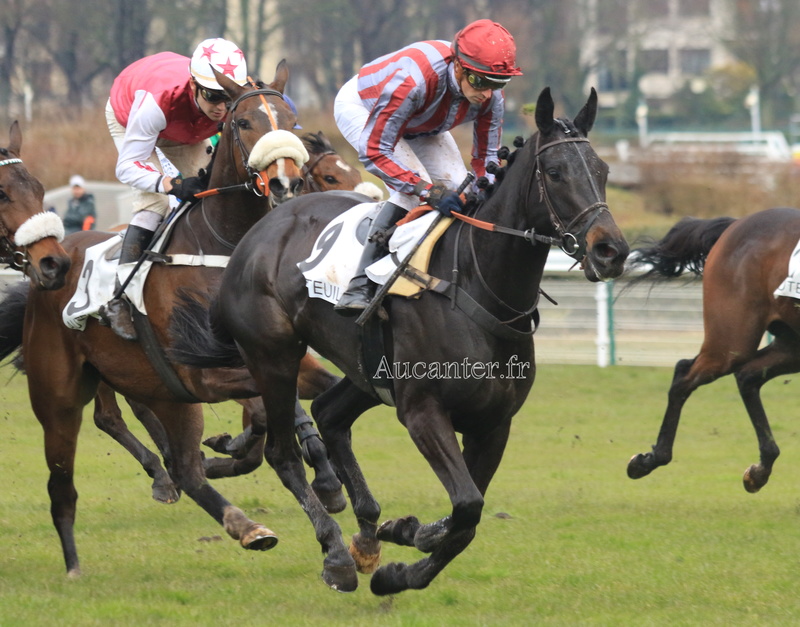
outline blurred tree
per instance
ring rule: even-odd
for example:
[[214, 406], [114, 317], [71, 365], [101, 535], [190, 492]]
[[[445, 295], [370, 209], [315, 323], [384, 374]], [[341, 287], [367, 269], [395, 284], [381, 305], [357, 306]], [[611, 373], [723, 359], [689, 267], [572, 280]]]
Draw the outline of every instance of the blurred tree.
[[763, 122], [767, 126], [774, 126], [779, 118], [790, 114], [792, 105], [789, 95], [800, 93], [800, 75], [797, 70], [800, 65], [800, 3], [796, 0], [725, 0], [728, 4], [733, 23], [733, 36], [725, 42], [738, 58], [751, 66], [755, 70], [757, 84], [760, 90]]
[[33, 11], [35, 16], [32, 20], [29, 29], [34, 39], [48, 54], [54, 65], [60, 69], [67, 86], [67, 103], [78, 109], [92, 101], [91, 86], [93, 79], [103, 72], [111, 69], [116, 58], [114, 41], [115, 27], [113, 22], [114, 13], [108, 11], [108, 3], [104, 0], [32, 0], [26, 3]]
[[5, 110], [9, 107], [12, 91], [11, 81], [15, 68], [15, 49], [17, 42], [17, 37], [22, 27], [22, 0], [0, 0], [0, 29], [2, 29], [2, 54], [0, 58], [0, 108]]
[[170, 51], [189, 56], [199, 42], [207, 38], [227, 37], [228, 0], [173, 0], [173, 2], [151, 3], [153, 19], [151, 30], [150, 52]]
[[147, 55], [147, 42], [152, 16], [146, 1], [132, 2], [128, 0], [114, 0], [113, 4], [114, 44], [114, 59], [112, 73], [115, 77], [123, 69], [133, 62]]

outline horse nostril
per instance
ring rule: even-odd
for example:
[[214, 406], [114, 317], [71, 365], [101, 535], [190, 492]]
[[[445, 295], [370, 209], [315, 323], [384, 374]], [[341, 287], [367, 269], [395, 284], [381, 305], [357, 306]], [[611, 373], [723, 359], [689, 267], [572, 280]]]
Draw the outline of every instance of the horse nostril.
[[53, 278], [58, 276], [61, 267], [61, 263], [52, 257], [48, 256], [41, 259], [39, 264], [42, 275], [48, 278]]
[[271, 194], [275, 195], [275, 196], [280, 198], [284, 196], [286, 188], [284, 186], [282, 182], [279, 178], [271, 178], [269, 181], [269, 187]]

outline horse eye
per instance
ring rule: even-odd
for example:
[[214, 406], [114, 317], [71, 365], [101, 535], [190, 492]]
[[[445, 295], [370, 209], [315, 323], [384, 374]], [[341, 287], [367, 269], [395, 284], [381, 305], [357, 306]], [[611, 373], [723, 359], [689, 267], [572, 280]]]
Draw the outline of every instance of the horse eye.
[[239, 128], [243, 130], [247, 130], [251, 128], [251, 126], [249, 120], [245, 119], [241, 119], [236, 121]]
[[561, 176], [559, 172], [554, 168], [550, 168], [552, 169], [547, 170], [548, 177], [553, 181], [557, 181], [561, 180]]
[[335, 176], [329, 175], [325, 175], [323, 178], [327, 184], [334, 184], [338, 183], [338, 181]]
[[6, 193], [4, 191], [0, 190], [0, 201], [5, 202], [10, 200]]

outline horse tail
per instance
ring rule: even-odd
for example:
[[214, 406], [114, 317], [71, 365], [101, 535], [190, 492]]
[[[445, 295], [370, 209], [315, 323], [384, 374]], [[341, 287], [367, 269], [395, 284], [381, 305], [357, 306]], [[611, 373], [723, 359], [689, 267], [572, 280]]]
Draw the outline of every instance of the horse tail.
[[631, 256], [631, 268], [645, 267], [649, 269], [634, 281], [667, 279], [677, 277], [688, 271], [697, 276], [702, 276], [706, 259], [709, 253], [722, 234], [736, 219], [728, 217], [721, 217], [710, 219], [701, 219], [686, 217], [681, 220], [670, 229], [663, 239], [649, 246], [633, 249]]
[[207, 300], [198, 292], [187, 289], [180, 289], [177, 294], [179, 303], [173, 310], [169, 331], [172, 342], [169, 354], [178, 363], [199, 368], [240, 368], [244, 366], [244, 362], [232, 337], [219, 325], [213, 323], [215, 303], [208, 304]]
[[[23, 326], [30, 284], [27, 280], [15, 284], [6, 290], [4, 297], [0, 304], [0, 360], [6, 358], [21, 347], [23, 338]], [[19, 369], [22, 365], [17, 361], [15, 364]]]

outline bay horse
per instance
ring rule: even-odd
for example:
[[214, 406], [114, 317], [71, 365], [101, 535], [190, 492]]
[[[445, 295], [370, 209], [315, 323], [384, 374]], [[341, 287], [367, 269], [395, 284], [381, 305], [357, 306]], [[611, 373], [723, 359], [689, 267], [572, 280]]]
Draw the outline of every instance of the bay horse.
[[[305, 133], [300, 138], [309, 155], [309, 159], [303, 166], [304, 185], [301, 193], [341, 190], [357, 191], [375, 200], [382, 200], [383, 194], [376, 185], [364, 182], [358, 170], [349, 164], [337, 153], [323, 131]], [[105, 402], [95, 403], [94, 423], [129, 451], [153, 480], [152, 491], [155, 500], [168, 503], [176, 501], [179, 495], [157, 455], [148, 450], [128, 429], [118, 409], [113, 402], [113, 391], [107, 391], [101, 386], [99, 393], [105, 398]], [[263, 458], [263, 438], [257, 439], [247, 436], [234, 440], [225, 433], [208, 439], [204, 442], [217, 452], [234, 456], [224, 458], [204, 457], [204, 466], [208, 478], [232, 477], [248, 473], [259, 467]], [[298, 382], [300, 399], [313, 399], [339, 379], [324, 370], [313, 357], [307, 355]], [[143, 424], [164, 457], [170, 457], [165, 435], [156, 418], [147, 407], [131, 400], [130, 405], [138, 420]], [[261, 403], [253, 400], [243, 400], [244, 409], [242, 419], [243, 429], [251, 425], [254, 414], [262, 415]], [[323, 454], [309, 451], [305, 455], [314, 460], [313, 465], [318, 466], [317, 458]], [[336, 509], [336, 505], [328, 501], [329, 511]], [[304, 445], [310, 445], [310, 441], [304, 440]]]
[[0, 147], [0, 262], [23, 272], [35, 288], [43, 290], [55, 290], [64, 286], [66, 274], [70, 267], [70, 259], [60, 243], [64, 236], [63, 222], [55, 213], [43, 211], [44, 187], [26, 168], [21, 158], [22, 134], [19, 123], [15, 121], [10, 126], [8, 147]]
[[[0, 303], [0, 321], [15, 328], [22, 339], [22, 359], [27, 376], [32, 407], [44, 430], [45, 455], [50, 473], [48, 483], [52, 518], [60, 539], [68, 576], [81, 574], [74, 535], [77, 494], [74, 483], [74, 459], [83, 406], [95, 398], [96, 403], [106, 403], [108, 395], [98, 394], [100, 383], [148, 407], [158, 418], [169, 445], [171, 479], [247, 549], [268, 550], [278, 541], [273, 531], [251, 520], [206, 482], [199, 445], [204, 425], [200, 403], [258, 396], [252, 379], [246, 370], [230, 371], [197, 370], [172, 364], [177, 384], [169, 386], [143, 350], [142, 343], [123, 340], [92, 317], [82, 332], [65, 327], [60, 316], [81, 278], [85, 249], [116, 235], [90, 231], [72, 234], [64, 243], [72, 264], [63, 290], [49, 291], [29, 290], [23, 307], [15, 306], [14, 294]], [[285, 132], [302, 148], [298, 139], [289, 132], [297, 119], [281, 95], [288, 79], [288, 66], [282, 60], [271, 84], [238, 86], [222, 74], [215, 76], [232, 101], [209, 174], [209, 188], [223, 193], [211, 195], [192, 207], [184, 218], [176, 221], [166, 255], [170, 257], [181, 254], [213, 260], [228, 256], [238, 240], [271, 206], [267, 196], [293, 194], [302, 187], [300, 167], [294, 160], [281, 157], [265, 164], [265, 171], [250, 160], [267, 138]], [[167, 328], [180, 286], [189, 286], [207, 296], [215, 291], [222, 270], [219, 266], [154, 264], [143, 292], [152, 331], [163, 346], [168, 344]], [[20, 345], [13, 337], [0, 339], [0, 356], [7, 356]]]
[[[703, 278], [703, 309], [704, 339], [697, 357], [677, 361], [668, 395], [668, 402], [656, 443], [650, 452], [634, 455], [629, 462], [627, 472], [630, 478], [637, 479], [672, 461], [674, 442], [683, 406], [696, 388], [733, 373], [741, 397], [757, 436], [760, 461], [748, 467], [743, 476], [744, 488], [751, 493], [757, 492], [767, 483], [780, 450], [774, 439], [760, 395], [761, 386], [778, 376], [800, 372], [800, 309], [797, 299], [773, 293], [787, 278], [790, 259], [800, 237], [800, 210], [792, 208], [770, 208], [742, 218], [684, 219], [674, 225], [662, 240], [636, 251], [634, 267], [641, 266], [649, 269], [634, 281], [661, 280], [690, 272]], [[768, 331], [774, 338], [768, 345], [758, 348]]]
[[[488, 231], [464, 225], [452, 226], [440, 238], [430, 263], [430, 275], [451, 280], [453, 301], [438, 293], [424, 292], [418, 300], [390, 296], [384, 303], [390, 323], [383, 326], [387, 364], [391, 366], [456, 367], [452, 377], [400, 376], [393, 379], [397, 416], [449, 494], [452, 511], [441, 519], [424, 525], [412, 515], [378, 525], [381, 508], [369, 490], [351, 446], [351, 426], [362, 413], [381, 403], [360, 362], [361, 328], [353, 319], [336, 315], [330, 302], [310, 298], [298, 264], [307, 259], [326, 224], [362, 200], [338, 191], [300, 196], [265, 217], [240, 241], [223, 276], [219, 293], [208, 312], [189, 311], [172, 319], [176, 351], [185, 362], [234, 366], [241, 357], [255, 378], [267, 411], [266, 459], [309, 516], [324, 554], [322, 581], [338, 591], [352, 591], [358, 586], [357, 571], [372, 572], [371, 591], [379, 596], [424, 587], [473, 540], [481, 515], [484, 495], [501, 460], [513, 418], [529, 394], [535, 376], [533, 321], [544, 267], [552, 243], [563, 245], [582, 266], [585, 277], [592, 282], [620, 276], [629, 248], [606, 205], [605, 189], [608, 168], [589, 143], [588, 136], [597, 112], [597, 96], [594, 89], [574, 121], [554, 118], [554, 103], [548, 87], [538, 97], [535, 118], [538, 130], [516, 153], [501, 182], [473, 214]], [[308, 344], [343, 370], [345, 378], [312, 402], [312, 413], [338, 473], [346, 487], [360, 531], [348, 550], [339, 527], [309, 487], [293, 436], [293, 407], [298, 366]], [[381, 540], [414, 547], [430, 555], [415, 563], [379, 565]], [[462, 433], [462, 451], [456, 433]]]

